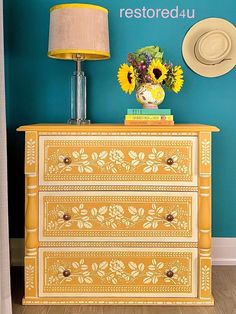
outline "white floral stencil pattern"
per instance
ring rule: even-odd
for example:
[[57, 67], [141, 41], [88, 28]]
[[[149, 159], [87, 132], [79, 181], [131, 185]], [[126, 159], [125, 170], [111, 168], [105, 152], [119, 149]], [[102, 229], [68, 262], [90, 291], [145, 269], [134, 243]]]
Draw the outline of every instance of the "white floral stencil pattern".
[[[143, 230], [148, 229], [157, 230], [164, 227], [167, 229], [180, 230], [187, 230], [189, 227], [189, 221], [190, 217], [187, 217], [188, 213], [182, 209], [179, 205], [166, 205], [166, 207], [161, 206], [156, 203], [151, 203], [148, 208], [145, 204], [146, 209], [141, 206], [125, 206], [122, 204], [111, 204], [98, 207], [94, 207], [89, 204], [80, 203], [76, 206], [70, 207], [58, 204], [49, 212], [48, 216], [49, 220], [47, 224], [47, 229], [52, 230], [69, 229], [77, 227], [78, 230], [83, 230], [95, 228], [98, 223], [103, 229], [115, 230], [119, 228], [131, 229], [138, 224]], [[169, 214], [172, 218], [172, 221], [168, 221], [167, 217]], [[69, 220], [67, 220], [64, 217], [69, 215]]]
[[[163, 151], [153, 147], [150, 153], [140, 152], [132, 150], [128, 151], [127, 155], [120, 149], [116, 149], [104, 150], [100, 152], [93, 152], [89, 155], [84, 148], [70, 152], [58, 150], [53, 154], [48, 157], [48, 164], [49, 162], [48, 170], [49, 174], [61, 174], [66, 172], [69, 173], [75, 171], [82, 174], [83, 173], [90, 174], [98, 171], [101, 173], [111, 173], [115, 174], [120, 172], [133, 173], [139, 168], [142, 173], [158, 173], [160, 169], [167, 173], [172, 173], [187, 174], [189, 171], [189, 160], [179, 149], [175, 150], [170, 149], [168, 154]], [[72, 161], [67, 165], [64, 161], [68, 156]], [[174, 164], [168, 165], [167, 163], [167, 159], [171, 158]]]
[[[58, 285], [70, 283], [77, 280], [78, 284], [88, 285], [92, 284], [96, 281], [102, 283], [115, 285], [124, 283], [131, 284], [138, 279], [141, 280], [144, 285], [156, 285], [160, 279], [166, 283], [173, 285], [178, 285], [182, 286], [189, 285], [189, 279], [184, 275], [179, 273], [187, 270], [178, 263], [173, 263], [172, 267], [167, 263], [160, 261], [156, 259], [152, 259], [145, 267], [145, 263], [138, 263], [131, 261], [125, 263], [122, 259], [113, 259], [99, 262], [95, 262], [88, 266], [83, 259], [69, 263], [65, 266], [60, 265], [60, 262], [53, 265], [49, 269], [52, 274], [48, 277], [48, 285]], [[172, 278], [168, 277], [167, 272], [172, 272]], [[64, 276], [65, 272], [69, 272], [69, 276]]]

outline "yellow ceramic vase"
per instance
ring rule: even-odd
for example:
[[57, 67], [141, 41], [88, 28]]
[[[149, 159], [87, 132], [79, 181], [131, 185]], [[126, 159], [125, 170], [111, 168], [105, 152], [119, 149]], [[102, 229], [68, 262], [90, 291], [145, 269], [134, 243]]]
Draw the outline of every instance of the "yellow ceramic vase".
[[137, 89], [136, 94], [137, 101], [141, 104], [143, 108], [155, 108], [162, 103], [165, 97], [165, 92], [163, 88], [160, 84], [156, 84], [147, 83], [143, 84]]

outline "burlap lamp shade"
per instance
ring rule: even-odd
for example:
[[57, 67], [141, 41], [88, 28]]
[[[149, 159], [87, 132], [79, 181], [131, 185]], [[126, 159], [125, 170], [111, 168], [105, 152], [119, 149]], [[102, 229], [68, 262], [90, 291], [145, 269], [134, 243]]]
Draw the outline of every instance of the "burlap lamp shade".
[[71, 60], [76, 59], [79, 54], [83, 60], [91, 60], [108, 59], [110, 56], [109, 45], [108, 22], [108, 10], [99, 6], [87, 4], [62, 4], [54, 6], [50, 10], [49, 44], [48, 51], [48, 56], [53, 58]]
[[52, 58], [67, 60], [74, 60], [76, 63], [76, 69], [71, 78], [71, 116], [67, 123], [81, 125], [91, 123], [86, 117], [86, 110], [87, 106], [86, 101], [87, 97], [86, 88], [86, 78], [85, 74], [81, 69], [81, 62], [87, 60], [101, 60], [110, 58], [109, 43], [108, 14], [108, 10], [102, 7], [96, 5], [76, 3], [55, 5], [50, 10], [49, 43], [48, 50], [48, 56]]

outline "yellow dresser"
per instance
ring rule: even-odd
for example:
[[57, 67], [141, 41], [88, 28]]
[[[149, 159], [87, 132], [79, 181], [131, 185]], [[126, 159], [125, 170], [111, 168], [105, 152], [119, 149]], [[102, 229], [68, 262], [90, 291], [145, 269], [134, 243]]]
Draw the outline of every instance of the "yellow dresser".
[[20, 126], [18, 130], [25, 132], [25, 258], [25, 291], [24, 304], [133, 304], [210, 305], [214, 303], [211, 293], [211, 133], [219, 130], [215, 127], [204, 125], [184, 125], [145, 127], [114, 125], [103, 125], [77, 126], [58, 124]]

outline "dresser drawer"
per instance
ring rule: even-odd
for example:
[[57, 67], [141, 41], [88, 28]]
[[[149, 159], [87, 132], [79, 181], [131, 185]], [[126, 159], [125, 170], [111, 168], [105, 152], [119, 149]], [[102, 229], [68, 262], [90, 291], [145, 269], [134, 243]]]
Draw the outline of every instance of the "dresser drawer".
[[123, 192], [94, 191], [88, 192], [77, 191], [75, 192], [39, 192], [39, 241], [85, 241], [89, 240], [100, 241], [122, 241], [137, 240], [144, 241], [197, 242], [197, 192]]
[[197, 137], [153, 136], [92, 136], [39, 136], [39, 185], [46, 185], [133, 185], [174, 185], [197, 186]]
[[197, 297], [197, 249], [187, 249], [121, 248], [51, 248], [50, 250], [46, 248], [39, 248], [39, 296], [45, 297], [49, 296], [86, 297], [137, 297]]

